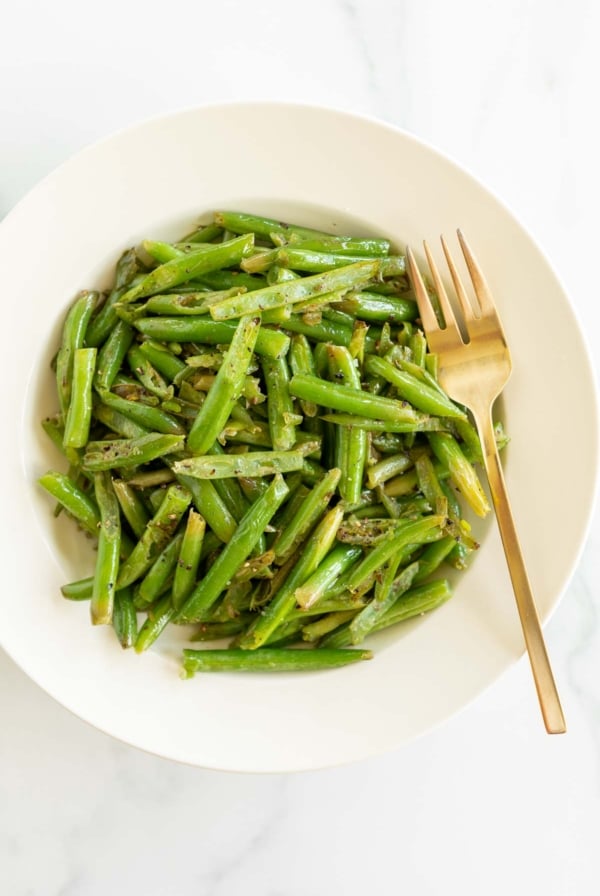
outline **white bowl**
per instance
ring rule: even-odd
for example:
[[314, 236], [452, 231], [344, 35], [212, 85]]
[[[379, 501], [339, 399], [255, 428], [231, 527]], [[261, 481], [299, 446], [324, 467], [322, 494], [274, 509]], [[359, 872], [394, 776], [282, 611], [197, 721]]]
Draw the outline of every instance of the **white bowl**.
[[195, 109], [133, 127], [80, 153], [39, 184], [0, 225], [5, 321], [13, 308], [14, 318], [4, 337], [4, 492], [3, 583], [0, 598], [3, 646], [30, 677], [67, 708], [105, 732], [153, 753], [201, 766], [236, 771], [286, 771], [337, 765], [391, 749], [439, 724], [474, 698], [524, 653], [522, 636], [502, 552], [493, 520], [478, 530], [483, 545], [469, 571], [456, 579], [456, 596], [435, 613], [374, 638], [375, 660], [338, 671], [300, 675], [200, 675], [186, 683], [178, 678], [180, 645], [172, 637], [141, 657], [120, 648], [111, 631], [90, 626], [87, 606], [63, 600], [60, 584], [89, 573], [92, 553], [65, 518], [53, 519], [49, 499], [36, 485], [37, 476], [60, 462], [41, 432], [39, 420], [56, 407], [49, 365], [66, 307], [80, 288], [103, 284], [120, 251], [145, 236], [168, 239], [190, 229], [201, 216], [219, 208], [257, 212], [339, 232], [386, 235], [400, 246], [463, 228], [490, 280], [513, 353], [514, 373], [504, 395], [504, 419], [512, 440], [506, 455], [506, 475], [524, 551], [542, 619], [546, 620], [561, 596], [578, 561], [593, 507], [598, 454], [596, 398], [588, 355], [571, 306], [547, 259], [506, 208], [460, 167], [411, 136], [382, 123], [325, 109], [275, 104], [242, 104]]

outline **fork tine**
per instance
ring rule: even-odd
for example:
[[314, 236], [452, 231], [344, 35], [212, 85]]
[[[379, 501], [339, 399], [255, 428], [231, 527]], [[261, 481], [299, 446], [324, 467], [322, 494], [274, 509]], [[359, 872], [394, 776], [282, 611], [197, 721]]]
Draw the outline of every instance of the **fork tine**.
[[475, 315], [473, 307], [468, 297], [460, 276], [446, 242], [442, 234], [440, 238], [448, 266], [452, 279], [467, 326], [475, 319]]
[[412, 283], [416, 298], [422, 323], [425, 331], [428, 335], [433, 332], [439, 330], [439, 325], [436, 317], [424, 282], [411, 249], [407, 245], [406, 250], [406, 255], [410, 279]]
[[483, 273], [470, 248], [461, 230], [457, 228], [457, 234], [478, 301], [483, 313], [495, 313], [495, 307], [491, 292]]
[[445, 329], [454, 335], [462, 342], [464, 341], [458, 327], [454, 313], [434, 259], [426, 241], [424, 241], [424, 248], [438, 298], [445, 322]]

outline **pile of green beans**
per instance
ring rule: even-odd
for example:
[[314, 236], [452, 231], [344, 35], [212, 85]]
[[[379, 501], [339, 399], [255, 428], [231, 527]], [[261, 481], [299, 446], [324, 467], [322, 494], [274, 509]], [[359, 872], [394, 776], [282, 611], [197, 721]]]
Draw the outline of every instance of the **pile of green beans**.
[[428, 350], [401, 255], [392, 254], [388, 240], [339, 236], [242, 213], [217, 211], [213, 220], [173, 243], [146, 240], [121, 255], [110, 290], [80, 292], [67, 313], [54, 363], [59, 411], [42, 425], [68, 462], [68, 472], [49, 471], [39, 481], [64, 512], [97, 541], [96, 568], [88, 578], [64, 585], [61, 593], [70, 600], [89, 600], [93, 624], [111, 624], [121, 645], [142, 652], [153, 644], [168, 624], [185, 625], [191, 642], [230, 640], [226, 648], [183, 651], [183, 678], [201, 671], [290, 671], [332, 668], [372, 656], [359, 646], [369, 634], [437, 608], [452, 595], [442, 566], [464, 568], [476, 546], [457, 495], [481, 517], [490, 510], [474, 466], [480, 459], [479, 441], [465, 411], [446, 396], [436, 379], [436, 358]]

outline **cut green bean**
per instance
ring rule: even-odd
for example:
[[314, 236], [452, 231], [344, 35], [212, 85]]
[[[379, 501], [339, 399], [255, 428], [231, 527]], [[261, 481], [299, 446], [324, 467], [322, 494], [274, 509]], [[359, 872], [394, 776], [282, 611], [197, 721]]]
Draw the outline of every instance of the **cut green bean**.
[[113, 603], [119, 569], [121, 531], [119, 505], [112, 486], [112, 479], [109, 472], [97, 472], [94, 477], [95, 495], [100, 513], [100, 520], [96, 566], [91, 603], [91, 618], [93, 624], [110, 624], [112, 620]]
[[102, 392], [100, 396], [103, 404], [131, 420], [148, 431], [170, 435], [183, 435], [185, 431], [179, 422], [171, 415], [157, 407], [151, 407], [136, 401], [123, 398], [111, 392]]
[[74, 601], [81, 601], [91, 599], [93, 588], [94, 577], [90, 576], [61, 586], [61, 592], [66, 599]]
[[479, 516], [483, 517], [490, 511], [490, 506], [477, 475], [472, 465], [466, 458], [456, 440], [449, 433], [429, 433], [428, 437], [435, 456], [448, 470], [451, 480], [459, 490], [475, 513]]
[[318, 448], [318, 442], [309, 442], [292, 451], [280, 451], [250, 452], [243, 454], [232, 454], [219, 456], [211, 455], [196, 457], [190, 457], [177, 462], [174, 466], [175, 473], [201, 479], [219, 479], [229, 477], [251, 477], [272, 475], [276, 473], [285, 473], [302, 469], [306, 454]]
[[131, 554], [121, 566], [118, 581], [118, 588], [125, 587], [143, 576], [150, 567], [158, 554], [164, 549], [178, 525], [180, 520], [190, 504], [191, 496], [189, 490], [177, 483], [168, 488], [158, 509], [150, 521]]
[[362, 550], [359, 546], [342, 544], [335, 547], [331, 551], [311, 576], [306, 580], [302, 586], [295, 591], [295, 599], [297, 604], [304, 609], [308, 609], [318, 602], [338, 580], [345, 571], [349, 569], [362, 554]]
[[176, 435], [167, 435], [159, 433], [150, 433], [135, 439], [108, 440], [100, 442], [88, 442], [82, 462], [86, 470], [93, 471], [106, 470], [116, 468], [136, 467], [182, 449], [184, 444], [184, 437]]
[[224, 321], [239, 317], [243, 314], [255, 313], [305, 300], [341, 289], [351, 289], [361, 285], [378, 275], [381, 268], [381, 261], [372, 259], [349, 265], [345, 260], [343, 267], [313, 276], [287, 281], [269, 286], [240, 297], [232, 297], [210, 306], [210, 313], [215, 321]]
[[378, 322], [401, 323], [405, 321], [413, 321], [419, 315], [416, 303], [413, 299], [400, 296], [383, 296], [363, 290], [359, 292], [346, 294], [338, 304], [339, 309], [359, 319], [369, 322]]
[[291, 378], [289, 389], [292, 395], [312, 401], [323, 407], [328, 407], [351, 414], [381, 420], [388, 420], [393, 423], [418, 423], [420, 415], [407, 403], [367, 393], [357, 389], [328, 382], [309, 375], [298, 375]]
[[278, 565], [283, 565], [292, 555], [324, 513], [337, 489], [341, 474], [339, 469], [333, 468], [316, 484], [310, 492], [302, 494], [296, 511], [292, 517], [285, 520], [285, 524], [273, 545], [275, 560]]
[[50, 471], [38, 479], [39, 484], [54, 497], [75, 520], [90, 534], [97, 536], [100, 523], [100, 514], [95, 501], [78, 487], [67, 475], [58, 472]]
[[249, 556], [272, 517], [288, 493], [288, 489], [282, 476], [278, 474], [262, 497], [253, 504], [239, 524], [235, 533], [211, 567], [203, 580], [199, 582], [178, 613], [178, 620], [187, 622], [203, 621], [204, 615], [215, 602], [234, 573]]
[[160, 553], [137, 587], [134, 602], [137, 609], [144, 610], [157, 600], [164, 592], [166, 586], [173, 578], [183, 537], [183, 532], [178, 532]]
[[274, 451], [286, 451], [292, 448], [296, 440], [296, 425], [302, 421], [296, 418], [292, 398], [289, 392], [289, 370], [285, 357], [277, 360], [266, 358], [262, 359], [262, 368], [267, 390], [269, 430], [271, 441]]
[[172, 597], [173, 605], [177, 610], [181, 608], [193, 590], [196, 581], [206, 526], [204, 518], [192, 509], [189, 512], [185, 531], [183, 536], [175, 570], [172, 589]]
[[132, 594], [131, 588], [125, 588], [116, 592], [114, 596], [113, 615], [112, 623], [116, 634], [121, 646], [125, 649], [132, 647], [136, 641], [137, 635], [137, 617]]
[[110, 390], [126, 356], [133, 339], [133, 330], [127, 322], [121, 320], [117, 322], [99, 351], [97, 361], [94, 383], [95, 388], [100, 392]]
[[339, 255], [386, 256], [390, 250], [390, 243], [387, 239], [375, 238], [354, 238], [343, 236], [339, 237], [335, 236], [311, 237], [303, 238], [297, 234], [291, 234], [288, 239], [291, 248], [320, 252], [329, 252]]
[[253, 235], [246, 235], [218, 245], [207, 247], [203, 246], [195, 251], [179, 255], [156, 268], [137, 285], [127, 290], [119, 299], [122, 304], [133, 302], [139, 298], [156, 294], [202, 276], [207, 273], [238, 263], [251, 248], [253, 244]]
[[90, 322], [85, 334], [86, 346], [98, 347], [106, 340], [118, 321], [118, 317], [115, 306], [119, 302], [121, 297], [138, 272], [138, 262], [134, 249], [127, 249], [121, 256], [116, 266], [116, 273], [114, 286], [103, 305]]
[[154, 643], [165, 628], [175, 615], [176, 611], [172, 604], [171, 595], [164, 595], [154, 606], [152, 615], [149, 615], [139, 632], [134, 645], [136, 653], [141, 653], [146, 650]]
[[264, 648], [259, 651], [251, 652], [237, 649], [215, 650], [197, 650], [184, 649], [182, 677], [191, 678], [198, 672], [277, 672], [316, 671], [342, 667], [352, 663], [372, 658], [372, 652], [365, 650], [339, 650]]
[[361, 584], [370, 574], [375, 572], [379, 569], [393, 556], [398, 554], [409, 545], [423, 544], [441, 537], [444, 520], [442, 516], [433, 515], [414, 521], [399, 520], [396, 529], [374, 547], [354, 570], [346, 584], [348, 590], [353, 591], [359, 588]]
[[407, 566], [396, 579], [395, 576], [400, 556], [399, 554], [395, 558], [391, 558], [380, 582], [376, 584], [374, 599], [351, 620], [350, 627], [351, 638], [354, 645], [360, 644], [364, 639], [376, 626], [400, 596], [409, 590], [419, 570], [418, 561]]
[[366, 359], [365, 368], [367, 372], [383, 378], [394, 386], [401, 398], [411, 402], [414, 407], [428, 414], [446, 417], [466, 419], [466, 414], [458, 407], [443, 393], [421, 382], [405, 371], [400, 370], [384, 358], [370, 356]]
[[[155, 318], [142, 318], [134, 322], [135, 327], [146, 336], [166, 342], [189, 342], [219, 345], [231, 343], [236, 327], [235, 322], [226, 321], [218, 322], [204, 317], [192, 318], [176, 318], [159, 317]], [[256, 340], [255, 350], [258, 354], [273, 358], [283, 357], [289, 350], [290, 337], [276, 330], [261, 328]]]
[[143, 501], [133, 488], [125, 481], [118, 479], [113, 479], [113, 486], [122, 514], [129, 525], [132, 531], [137, 538], [141, 537], [149, 521], [149, 515]]
[[206, 454], [217, 439], [242, 391], [260, 328], [260, 317], [245, 316], [241, 318], [234, 334], [230, 345], [217, 374], [215, 381], [194, 422], [187, 438], [188, 449], [198, 455]]
[[88, 440], [92, 416], [92, 389], [96, 360], [97, 350], [93, 348], [81, 348], [74, 351], [73, 358], [72, 383], [71, 394], [65, 422], [64, 437], [64, 448], [81, 448], [85, 446]]
[[317, 568], [320, 563], [330, 550], [343, 517], [343, 508], [338, 505], [327, 513], [316, 527], [286, 579], [271, 602], [266, 606], [261, 615], [238, 641], [238, 646], [244, 649], [254, 650], [261, 647], [286, 618], [295, 605], [295, 592]]
[[98, 298], [98, 293], [94, 291], [83, 291], [77, 298], [67, 314], [63, 327], [61, 346], [56, 357], [56, 382], [61, 412], [66, 415], [71, 399], [73, 372], [74, 355], [77, 350], [84, 347], [89, 320]]

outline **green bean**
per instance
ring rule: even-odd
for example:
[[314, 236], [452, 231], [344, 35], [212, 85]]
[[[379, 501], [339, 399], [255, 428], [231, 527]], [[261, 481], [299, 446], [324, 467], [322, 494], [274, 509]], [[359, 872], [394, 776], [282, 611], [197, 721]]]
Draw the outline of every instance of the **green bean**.
[[189, 512], [186, 526], [177, 560], [172, 589], [172, 599], [173, 605], [177, 610], [181, 608], [193, 590], [196, 581], [206, 526], [204, 518], [192, 509]]
[[166, 585], [173, 578], [183, 538], [183, 532], [178, 532], [160, 553], [138, 585], [134, 600], [137, 609], [143, 610], [150, 606], [164, 591]]
[[[339, 486], [341, 498], [349, 503], [355, 502], [360, 496], [362, 489], [363, 477], [368, 455], [368, 436], [366, 431], [359, 428], [340, 427], [338, 431], [347, 433], [346, 467], [341, 467], [342, 471]], [[341, 380], [345, 385], [358, 391], [361, 390], [360, 374], [350, 353], [346, 348], [332, 345], [328, 349], [330, 357], [330, 364], [333, 377], [337, 380]]]
[[278, 283], [239, 297], [234, 296], [210, 306], [210, 314], [215, 321], [225, 321], [245, 314], [265, 311], [302, 301], [341, 289], [350, 289], [365, 283], [380, 272], [381, 261], [372, 259], [354, 264], [345, 263], [343, 267], [313, 276]]
[[168, 399], [173, 397], [173, 387], [169, 387], [160, 373], [152, 364], [139, 345], [133, 345], [129, 350], [127, 354], [127, 359], [132, 372], [140, 381], [147, 390], [161, 399]]
[[68, 460], [71, 467], [78, 467], [80, 464], [80, 455], [77, 449], [65, 448], [64, 443], [64, 426], [62, 414], [46, 418], [42, 421], [42, 427], [44, 431], [61, 454]]
[[266, 606], [261, 615], [238, 641], [240, 648], [253, 650], [261, 647], [286, 618], [295, 605], [295, 592], [317, 568], [331, 548], [343, 516], [343, 508], [339, 505], [326, 513], [309, 538], [285, 580], [270, 603]]
[[338, 580], [341, 575], [353, 565], [355, 561], [363, 554], [360, 546], [340, 544], [333, 548], [310, 577], [295, 592], [295, 599], [297, 604], [304, 609], [308, 608], [318, 603], [319, 601]]
[[237, 523], [227, 507], [217, 492], [212, 482], [208, 480], [195, 479], [191, 477], [176, 473], [178, 481], [190, 491], [194, 505], [198, 511], [204, 518], [207, 524], [221, 542], [228, 543], [237, 529]]
[[64, 438], [64, 448], [80, 448], [85, 446], [89, 436], [92, 413], [92, 388], [97, 352], [96, 348], [81, 348], [75, 350], [73, 354], [72, 383], [70, 400], [65, 421]]
[[176, 612], [172, 605], [171, 596], [168, 594], [160, 598], [154, 606], [152, 615], [149, 615], [140, 630], [135, 641], [135, 650], [138, 654], [148, 649], [157, 639], [167, 625], [173, 618]]
[[132, 486], [143, 489], [155, 488], [173, 482], [176, 478], [174, 473], [170, 469], [166, 468], [149, 470], [142, 472], [137, 472], [132, 475], [128, 474], [127, 482]]
[[446, 425], [439, 419], [422, 414], [418, 415], [416, 422], [396, 423], [390, 421], [378, 420], [351, 414], [333, 413], [322, 415], [320, 419], [335, 424], [363, 429], [375, 433], [403, 433], [437, 431], [446, 429]]
[[111, 392], [102, 391], [100, 395], [102, 403], [112, 410], [116, 411], [148, 431], [170, 435], [183, 435], [185, 430], [176, 419], [158, 407], [151, 407], [129, 399], [123, 398]]
[[374, 375], [381, 376], [394, 386], [401, 398], [408, 400], [415, 408], [429, 414], [453, 418], [466, 418], [465, 413], [446, 396], [438, 390], [432, 388], [421, 382], [407, 372], [400, 370], [384, 358], [370, 356], [366, 359], [365, 366], [366, 371]]
[[142, 535], [149, 521], [149, 516], [142, 500], [132, 487], [126, 482], [119, 479], [115, 479], [112, 484], [122, 513], [135, 536], [139, 539]]
[[115, 283], [105, 302], [90, 322], [86, 332], [86, 346], [98, 347], [107, 339], [118, 319], [115, 305], [120, 301], [121, 297], [138, 272], [138, 262], [134, 249], [127, 249], [121, 256], [116, 266]]
[[249, 509], [230, 540], [208, 571], [204, 579], [199, 582], [178, 613], [178, 621], [203, 621], [204, 615], [215, 602], [232, 576], [250, 554], [276, 511], [288, 493], [288, 489], [282, 476], [276, 475], [266, 492]]
[[131, 588], [128, 587], [116, 592], [114, 596], [113, 615], [112, 623], [121, 646], [125, 649], [129, 648], [133, 646], [137, 637], [137, 617], [132, 595]]
[[[437, 580], [430, 583], [413, 587], [398, 599], [394, 605], [386, 612], [372, 631], [376, 632], [423, 614], [437, 608], [447, 601], [452, 595], [449, 583], [445, 580]], [[319, 649], [342, 649], [352, 644], [350, 624], [346, 624], [325, 637], [319, 644]]]
[[151, 566], [156, 556], [164, 549], [178, 525], [181, 518], [190, 504], [191, 496], [189, 490], [176, 483], [168, 488], [160, 506], [150, 521], [131, 554], [121, 566], [118, 581], [118, 588], [125, 587], [143, 576]]
[[433, 572], [435, 572], [444, 560], [450, 553], [456, 544], [455, 539], [451, 536], [446, 536], [436, 542], [434, 542], [427, 546], [419, 557], [418, 563], [419, 567], [417, 574], [414, 579], [414, 585], [423, 583]]
[[[317, 375], [314, 360], [307, 337], [303, 334], [294, 334], [291, 341], [289, 356], [291, 370], [294, 375], [299, 374]], [[317, 407], [314, 402], [302, 401], [300, 403], [303, 412], [306, 416], [315, 417], [317, 413]]]
[[333, 383], [308, 375], [295, 375], [290, 382], [290, 391], [293, 396], [313, 401], [318, 405], [360, 416], [397, 423], [418, 423], [420, 416], [418, 412], [404, 402], [369, 394], [358, 389]]
[[84, 347], [89, 320], [98, 298], [98, 292], [83, 291], [68, 311], [63, 327], [61, 345], [56, 357], [56, 380], [60, 409], [63, 415], [66, 415], [71, 399], [74, 355], [77, 350]]
[[218, 622], [210, 622], [200, 623], [197, 630], [189, 639], [192, 642], [210, 642], [219, 640], [236, 635], [243, 631], [252, 617], [251, 614], [243, 614], [237, 618], [226, 621]]
[[418, 479], [416, 470], [410, 468], [408, 471], [384, 483], [384, 488], [385, 494], [389, 497], [400, 497], [408, 495], [416, 489], [418, 485]]
[[[360, 517], [354, 513], [348, 517], [340, 527], [337, 536], [338, 540], [347, 544], [371, 547], [386, 538], [397, 530], [397, 520], [379, 516], [373, 517]], [[376, 510], [381, 513], [382, 505], [375, 505]], [[364, 508], [370, 510], [373, 508]]]
[[[142, 318], [135, 321], [136, 328], [146, 336], [168, 342], [189, 342], [219, 345], [230, 343], [236, 330], [236, 324], [228, 321], [218, 322], [203, 317], [173, 318], [161, 317], [159, 318]], [[263, 327], [259, 332], [256, 341], [255, 350], [258, 354], [276, 359], [286, 355], [291, 339], [283, 333]]]
[[464, 455], [457, 441], [449, 433], [429, 433], [428, 438], [432, 449], [436, 457], [448, 470], [451, 480], [458, 489], [475, 513], [479, 516], [484, 516], [490, 511], [490, 506], [474, 468]]
[[266, 358], [262, 358], [262, 368], [267, 390], [269, 430], [272, 446], [275, 451], [286, 451], [292, 448], [296, 440], [295, 421], [301, 422], [301, 417], [298, 421], [294, 411], [293, 402], [289, 392], [289, 370], [285, 357], [277, 360]]
[[215, 212], [215, 223], [219, 226], [226, 228], [234, 233], [253, 233], [262, 238], [270, 239], [271, 234], [277, 234], [289, 238], [292, 234], [308, 238], [318, 238], [331, 236], [326, 233], [318, 230], [287, 224], [268, 218], [241, 213], [226, 211]]
[[100, 514], [97, 558], [91, 602], [91, 618], [93, 624], [110, 624], [112, 620], [113, 603], [119, 569], [121, 531], [119, 505], [113, 488], [111, 474], [105, 471], [96, 473], [94, 477], [95, 495]]
[[87, 600], [91, 599], [93, 588], [94, 577], [90, 576], [61, 586], [61, 592], [66, 599], [77, 601]]
[[128, 439], [138, 438], [149, 433], [149, 429], [142, 426], [120, 412], [104, 404], [98, 400], [94, 400], [92, 412], [96, 420], [104, 424], [109, 431], [122, 436]]
[[204, 246], [186, 254], [180, 254], [156, 268], [151, 272], [137, 285], [127, 290], [119, 299], [122, 304], [131, 303], [139, 298], [157, 294], [215, 270], [238, 263], [253, 246], [253, 235], [246, 235], [218, 245]]
[[338, 304], [339, 309], [355, 317], [368, 322], [379, 322], [400, 323], [406, 321], [413, 321], [419, 315], [415, 300], [401, 296], [383, 296], [364, 290], [359, 292], [347, 293]]
[[247, 291], [251, 291], [263, 288], [266, 284], [266, 278], [261, 275], [252, 275], [241, 271], [219, 270], [204, 275], [200, 279], [193, 281], [191, 285], [196, 289], [201, 288], [209, 290], [222, 290], [243, 287]]
[[278, 451], [250, 452], [243, 454], [234, 454], [218, 456], [213, 455], [189, 457], [177, 462], [174, 466], [175, 473], [202, 479], [219, 479], [227, 477], [249, 477], [272, 475], [276, 473], [285, 473], [301, 469], [303, 465], [306, 454], [315, 450], [318, 446], [318, 442], [311, 442], [300, 445], [297, 449], [290, 451]]
[[208, 393], [188, 435], [187, 443], [188, 449], [196, 454], [205, 454], [213, 445], [231, 414], [232, 409], [241, 394], [260, 328], [260, 317], [243, 316], [240, 320], [213, 386]]
[[287, 519], [273, 545], [276, 563], [281, 566], [292, 556], [298, 547], [324, 513], [337, 489], [341, 474], [340, 469], [334, 468], [327, 472], [323, 478], [298, 502], [298, 508], [292, 517]]
[[106, 440], [98, 442], [92, 441], [88, 443], [83, 459], [83, 466], [90, 471], [108, 470], [115, 468], [136, 467], [155, 459], [182, 449], [184, 442], [184, 436], [168, 435], [157, 433], [150, 433], [135, 439]]
[[231, 288], [226, 290], [183, 293], [171, 293], [154, 296], [148, 299], [143, 308], [145, 314], [149, 313], [167, 316], [190, 316], [208, 314], [210, 305], [229, 297], [246, 293], [246, 288], [241, 286]]
[[393, 556], [398, 554], [409, 545], [423, 544], [432, 540], [436, 540], [442, 536], [442, 527], [445, 521], [444, 517], [440, 515], [433, 515], [414, 521], [399, 520], [395, 531], [393, 530], [373, 548], [355, 568], [346, 584], [347, 590], [356, 591], [368, 576], [380, 569]]
[[98, 354], [94, 384], [97, 391], [102, 392], [110, 390], [121, 366], [133, 339], [133, 331], [130, 325], [124, 321], [117, 321], [103, 345]]
[[319, 252], [330, 252], [339, 255], [383, 256], [389, 255], [390, 243], [387, 239], [373, 238], [357, 238], [330, 236], [303, 238], [296, 234], [291, 234], [289, 238], [290, 248]]
[[415, 562], [403, 569], [397, 579], [395, 575], [400, 561], [400, 554], [395, 557], [391, 558], [380, 583], [376, 583], [374, 599], [351, 620], [350, 627], [351, 638], [354, 645], [360, 644], [364, 639], [376, 626], [400, 596], [409, 590], [419, 570], [419, 563]]
[[356, 616], [357, 610], [353, 609], [334, 612], [329, 612], [327, 615], [316, 621], [303, 626], [302, 631], [302, 636], [303, 640], [311, 642], [316, 642], [329, 633], [351, 620]]
[[370, 490], [385, 482], [393, 477], [405, 472], [415, 464], [409, 454], [403, 452], [399, 454], [388, 456], [370, 467], [367, 472], [367, 484]]
[[177, 377], [187, 370], [187, 365], [164, 346], [159, 343], [152, 340], [145, 340], [138, 347], [140, 353], [150, 361], [154, 368], [171, 382], [175, 381]]
[[252, 652], [236, 649], [214, 650], [198, 650], [184, 649], [182, 678], [192, 678], [196, 672], [276, 672], [315, 671], [341, 667], [358, 661], [372, 659], [372, 652], [365, 650], [339, 650], [264, 648], [259, 651]]
[[58, 472], [50, 471], [38, 479], [39, 484], [55, 498], [76, 521], [90, 534], [97, 536], [100, 523], [100, 515], [96, 502], [80, 489], [67, 475]]
[[[277, 252], [276, 261], [280, 265], [298, 271], [313, 273], [327, 272], [352, 264], [359, 264], [369, 260], [371, 256], [348, 254], [342, 255], [332, 252], [320, 252], [308, 249], [298, 248], [291, 244]], [[376, 275], [374, 272], [368, 279], [372, 279], [377, 275], [386, 276], [405, 275], [405, 261], [403, 257], [389, 256], [376, 259], [381, 262]]]
[[206, 243], [218, 239], [223, 234], [223, 228], [217, 224], [212, 223], [207, 225], [201, 225], [195, 230], [185, 236], [181, 241], [183, 243]]
[[262, 273], [269, 270], [277, 260], [278, 253], [278, 249], [261, 249], [253, 254], [248, 256], [241, 262], [240, 267], [245, 271], [249, 273]]
[[272, 285], [291, 280], [298, 279], [300, 275], [286, 268], [281, 267], [275, 263], [269, 269], [267, 273], [267, 284]]

